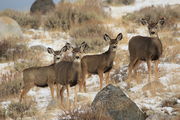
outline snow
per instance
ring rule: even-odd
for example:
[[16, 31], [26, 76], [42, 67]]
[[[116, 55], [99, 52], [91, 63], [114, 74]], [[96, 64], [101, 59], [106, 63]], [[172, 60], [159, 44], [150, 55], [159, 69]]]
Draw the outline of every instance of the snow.
[[154, 5], [155, 6], [164, 6], [169, 5], [180, 4], [180, 1], [178, 0], [136, 0], [136, 3], [131, 5], [118, 7], [119, 6], [113, 7], [115, 6], [111, 6], [111, 16], [114, 18], [118, 18], [122, 16], [128, 14], [126, 13], [131, 13], [135, 11], [137, 11], [143, 8]]

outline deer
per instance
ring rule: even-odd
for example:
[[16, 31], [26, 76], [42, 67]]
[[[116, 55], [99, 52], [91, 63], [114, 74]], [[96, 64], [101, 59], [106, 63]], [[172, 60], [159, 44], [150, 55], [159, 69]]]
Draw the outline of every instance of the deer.
[[128, 47], [130, 58], [130, 62], [128, 68], [128, 77], [129, 81], [131, 79], [132, 71], [133, 70], [135, 70], [135, 73], [138, 66], [143, 61], [145, 61], [147, 63], [148, 69], [148, 78], [150, 81], [151, 77], [151, 62], [154, 61], [155, 61], [155, 66], [156, 74], [158, 71], [158, 67], [159, 59], [161, 56], [163, 51], [163, 47], [160, 39], [158, 35], [158, 28], [164, 24], [166, 19], [162, 18], [155, 22], [153, 22], [148, 19], [141, 18], [141, 24], [143, 25], [147, 25], [148, 30], [150, 35], [150, 37], [146, 36], [136, 36], [132, 37], [129, 41]]
[[73, 48], [72, 51], [72, 61], [62, 61], [56, 64], [56, 83], [61, 85], [62, 87], [60, 91], [61, 101], [62, 104], [63, 102], [63, 93], [65, 89], [67, 90], [67, 94], [68, 104], [69, 106], [69, 88], [75, 86], [75, 92], [74, 90], [75, 96], [75, 105], [77, 102], [77, 85], [81, 79], [82, 74], [81, 65], [81, 59], [83, 55], [84, 51], [84, 50], [87, 46], [87, 45], [84, 41], [80, 46], [80, 47]]
[[[35, 86], [40, 87], [45, 87], [49, 86], [50, 88], [52, 98], [54, 99], [54, 86], [56, 77], [55, 76], [55, 64], [61, 61], [61, 57], [63, 53], [70, 49], [70, 45], [71, 44], [67, 43], [66, 44], [61, 50], [57, 51], [55, 51], [51, 48], [47, 48], [47, 50], [49, 54], [53, 54], [54, 58], [54, 63], [50, 65], [46, 66], [38, 67], [31, 67], [23, 70], [23, 80], [24, 84], [22, 92], [21, 91], [19, 102], [21, 102], [23, 97], [27, 94], [30, 89]], [[58, 85], [57, 88], [58, 90]]]
[[80, 90], [82, 91], [82, 87], [83, 87], [83, 91], [86, 92], [86, 79], [88, 74], [98, 74], [100, 82], [100, 89], [102, 89], [103, 77], [103, 73], [107, 74], [106, 75], [106, 84], [110, 83], [109, 82], [109, 78], [110, 70], [112, 69], [114, 60], [116, 55], [117, 46], [119, 41], [122, 40], [123, 36], [122, 33], [119, 33], [115, 39], [111, 39], [106, 33], [104, 36], [104, 40], [109, 42], [109, 49], [103, 53], [99, 54], [89, 55], [84, 56], [81, 61], [82, 71], [82, 78], [80, 86]]

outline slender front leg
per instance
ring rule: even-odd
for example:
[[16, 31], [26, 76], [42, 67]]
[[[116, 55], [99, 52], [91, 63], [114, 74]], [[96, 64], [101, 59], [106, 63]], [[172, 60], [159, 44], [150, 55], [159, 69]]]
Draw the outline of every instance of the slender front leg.
[[31, 86], [26, 86], [28, 87], [24, 87], [23, 91], [21, 93], [19, 101], [21, 103], [23, 98], [31, 88]]
[[102, 70], [98, 70], [98, 73], [100, 81], [100, 89], [102, 89], [103, 77], [103, 71]]
[[151, 59], [147, 60], [148, 72], [149, 75], [148, 76], [149, 83], [151, 80], [151, 60], [149, 60]]
[[67, 101], [68, 109], [70, 107], [70, 103], [69, 96], [69, 91], [70, 85], [68, 85], [70, 84], [66, 85], [67, 93]]
[[63, 98], [64, 100], [63, 95], [65, 88], [65, 86], [62, 86], [60, 91], [61, 103], [62, 105], [63, 103]]
[[75, 86], [74, 95], [75, 95], [74, 100], [75, 106], [77, 103], [77, 85]]
[[106, 75], [106, 85], [110, 84], [109, 83], [109, 78], [110, 72], [107, 72]]
[[155, 71], [154, 69], [155, 73], [156, 81], [158, 78], [159, 73], [158, 75], [159, 72], [158, 65], [159, 64], [159, 60], [156, 60], [155, 63]]
[[52, 97], [53, 100], [54, 98], [54, 84], [49, 84], [50, 89]]

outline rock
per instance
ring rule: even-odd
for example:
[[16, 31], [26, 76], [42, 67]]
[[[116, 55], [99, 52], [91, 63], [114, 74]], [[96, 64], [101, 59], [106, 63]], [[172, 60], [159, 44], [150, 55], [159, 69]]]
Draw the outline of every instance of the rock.
[[54, 4], [53, 0], [36, 0], [32, 5], [30, 9], [30, 11], [32, 14], [37, 13], [46, 14], [46, 13], [51, 11], [55, 8], [55, 4]]
[[1, 17], [0, 18], [0, 40], [10, 37], [22, 37], [23, 35], [21, 29], [21, 28], [17, 22], [11, 18], [9, 17], [3, 16]]
[[108, 115], [114, 120], [145, 120], [145, 115], [131, 99], [126, 96], [126, 95], [121, 89], [110, 84], [109, 85], [102, 89], [96, 96], [93, 102], [92, 103], [92, 109], [94, 112], [98, 112], [100, 111]]

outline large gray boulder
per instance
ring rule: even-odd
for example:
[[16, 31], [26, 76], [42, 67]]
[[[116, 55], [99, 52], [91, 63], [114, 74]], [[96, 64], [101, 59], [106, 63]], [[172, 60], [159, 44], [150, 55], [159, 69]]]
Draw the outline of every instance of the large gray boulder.
[[9, 17], [3, 16], [1, 16], [0, 19], [0, 40], [5, 39], [3, 38], [14, 37], [22, 37], [23, 35], [22, 30], [21, 32], [21, 27], [19, 25], [16, 21]]
[[[126, 96], [126, 95], [121, 89], [110, 84], [101, 90], [96, 96], [93, 102], [92, 103], [92, 110], [96, 113], [101, 112], [109, 116], [114, 120], [145, 120], [145, 115], [131, 99]], [[100, 114], [102, 113], [98, 113]]]
[[46, 14], [46, 13], [51, 11], [54, 10], [55, 6], [54, 2], [52, 1], [54, 0], [36, 0], [32, 5], [30, 9], [30, 11], [32, 14], [37, 13]]

